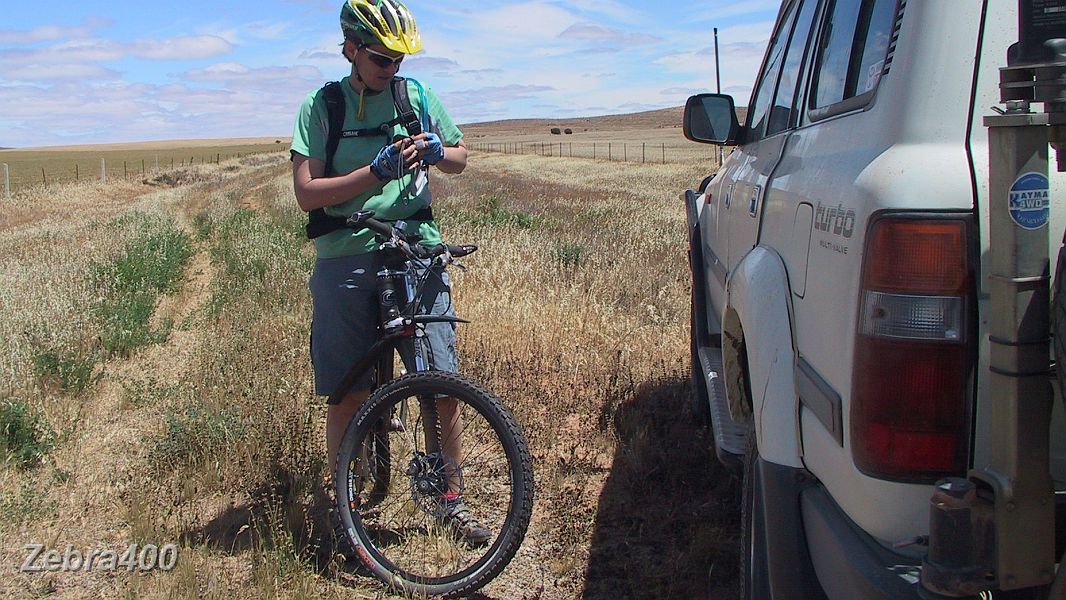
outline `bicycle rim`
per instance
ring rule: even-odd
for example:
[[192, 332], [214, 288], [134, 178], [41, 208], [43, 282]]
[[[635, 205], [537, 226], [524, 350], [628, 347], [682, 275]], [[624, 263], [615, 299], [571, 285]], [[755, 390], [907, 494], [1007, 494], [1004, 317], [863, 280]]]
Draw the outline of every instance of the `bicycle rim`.
[[[533, 500], [533, 476], [528, 448], [513, 417], [490, 392], [460, 376], [440, 371], [411, 374], [386, 384], [372, 395], [349, 427], [342, 442], [339, 467], [336, 474], [338, 509], [342, 524], [359, 557], [383, 582], [406, 591], [434, 595], [452, 595], [472, 592], [500, 573], [517, 550], [528, 526]], [[445, 516], [456, 501], [445, 494], [460, 492], [463, 505], [490, 531], [490, 539], [483, 544], [469, 543]], [[447, 396], [456, 400], [461, 421], [461, 449], [450, 443], [457, 429], [443, 423], [439, 430], [443, 447], [438, 450], [433, 441], [439, 429], [426, 425], [438, 404], [423, 404], [419, 399]], [[388, 447], [389, 460], [367, 465], [367, 452], [354, 452], [355, 448], [380, 447]], [[405, 401], [407, 405], [407, 419], [400, 424], [397, 418]], [[376, 424], [393, 423], [382, 431]], [[377, 438], [385, 434], [387, 443]]]

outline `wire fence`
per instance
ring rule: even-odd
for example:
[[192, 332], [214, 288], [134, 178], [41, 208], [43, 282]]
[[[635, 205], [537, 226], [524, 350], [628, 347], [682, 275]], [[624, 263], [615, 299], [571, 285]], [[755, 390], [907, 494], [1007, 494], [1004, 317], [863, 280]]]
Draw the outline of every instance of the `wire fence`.
[[14, 191], [44, 185], [85, 181], [132, 180], [149, 178], [170, 170], [209, 164], [216, 165], [231, 159], [246, 159], [250, 156], [277, 151], [277, 145], [265, 145], [261, 148], [252, 148], [239, 152], [220, 152], [214, 149], [202, 152], [173, 150], [147, 153], [130, 152], [94, 154], [84, 151], [5, 151], [0, 156], [0, 176], [4, 198], [10, 198]]
[[692, 160], [692, 149], [667, 145], [666, 143], [628, 142], [567, 142], [475, 142], [467, 144], [472, 150], [511, 154], [533, 154], [552, 157], [581, 158], [625, 162], [656, 163], [679, 162]]

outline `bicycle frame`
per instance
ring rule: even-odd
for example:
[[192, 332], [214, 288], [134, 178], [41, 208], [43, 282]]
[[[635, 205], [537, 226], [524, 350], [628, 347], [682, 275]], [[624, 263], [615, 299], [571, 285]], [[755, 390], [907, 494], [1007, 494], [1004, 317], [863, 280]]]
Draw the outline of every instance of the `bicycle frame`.
[[[424, 356], [422, 334], [425, 324], [441, 322], [470, 323], [464, 319], [443, 315], [404, 315], [419, 299], [416, 286], [414, 267], [408, 261], [404, 261], [405, 269], [401, 271], [390, 268], [387, 264], [377, 275], [382, 337], [374, 343], [363, 358], [354, 362], [328, 399], [327, 404], [337, 404], [348, 394], [355, 383], [365, 373], [377, 364], [380, 374], [375, 382], [374, 388], [391, 379], [393, 351], [398, 351], [407, 372], [419, 372], [428, 370]], [[396, 302], [396, 282], [400, 278], [404, 285], [402, 301]], [[404, 344], [404, 340], [411, 340], [411, 344]]]

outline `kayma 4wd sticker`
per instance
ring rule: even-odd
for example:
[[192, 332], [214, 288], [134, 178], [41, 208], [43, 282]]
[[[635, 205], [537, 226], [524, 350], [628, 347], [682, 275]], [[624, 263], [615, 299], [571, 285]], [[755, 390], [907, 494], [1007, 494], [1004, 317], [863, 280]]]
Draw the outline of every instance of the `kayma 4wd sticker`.
[[1028, 172], [1017, 178], [1012, 185], [1008, 194], [1009, 198], [1009, 210], [1012, 220], [1019, 226], [1028, 230], [1039, 229], [1047, 224], [1049, 217], [1049, 180], [1045, 174], [1034, 172]]

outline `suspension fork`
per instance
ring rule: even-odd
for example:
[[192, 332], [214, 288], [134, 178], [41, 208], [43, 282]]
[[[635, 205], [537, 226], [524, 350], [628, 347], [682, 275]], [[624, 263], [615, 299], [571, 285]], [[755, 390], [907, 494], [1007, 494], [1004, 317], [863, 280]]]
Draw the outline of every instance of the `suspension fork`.
[[[424, 325], [420, 323], [415, 325], [414, 334], [398, 341], [397, 348], [404, 366], [408, 373], [428, 371], [428, 362], [426, 358]], [[435, 397], [423, 395], [418, 398], [422, 417], [427, 454], [442, 454], [441, 426]], [[383, 270], [380, 274], [383, 289], [390, 289], [394, 299], [397, 284], [403, 282], [403, 298], [399, 300], [404, 304], [414, 301], [416, 294], [416, 277], [410, 268], [402, 272]], [[409, 410], [406, 399], [401, 404], [400, 420], [405, 428]], [[384, 292], [382, 293], [382, 318], [398, 316], [399, 312], [384, 314], [388, 308], [385, 304]]]

